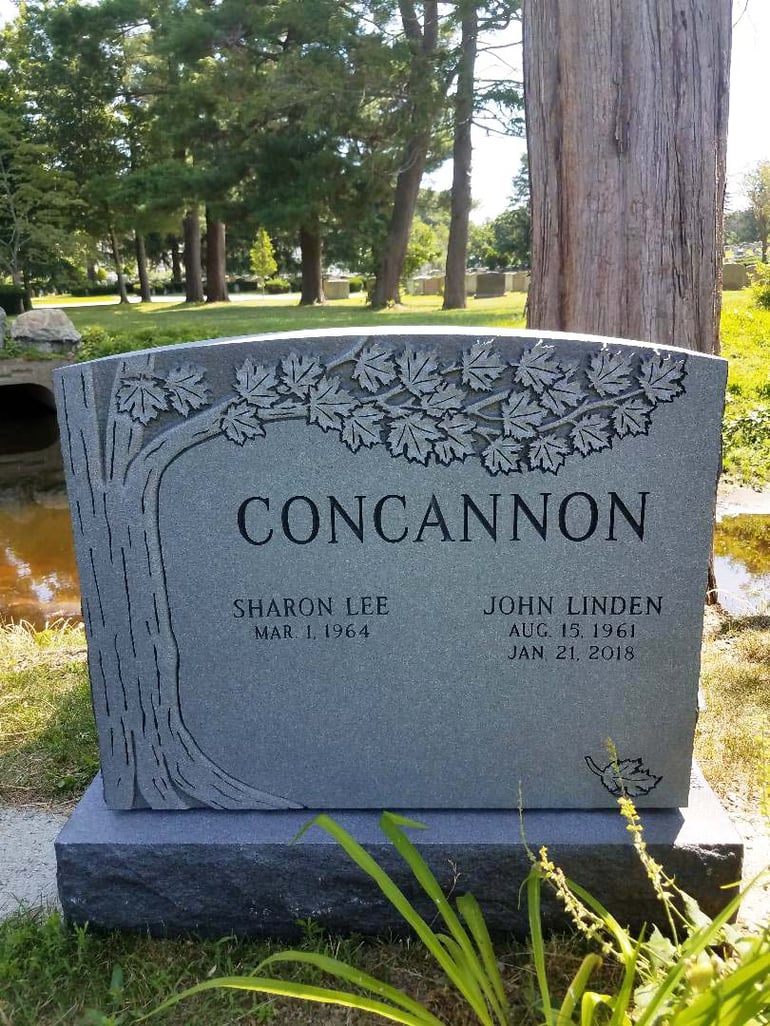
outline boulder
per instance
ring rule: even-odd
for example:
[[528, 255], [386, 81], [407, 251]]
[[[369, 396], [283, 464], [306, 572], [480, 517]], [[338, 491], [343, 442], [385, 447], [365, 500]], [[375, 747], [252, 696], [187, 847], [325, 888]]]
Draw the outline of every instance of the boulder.
[[33, 310], [19, 315], [11, 326], [10, 336], [13, 341], [26, 347], [30, 347], [43, 352], [58, 352], [71, 350], [79, 344], [81, 336], [71, 321], [62, 310], [53, 308]]

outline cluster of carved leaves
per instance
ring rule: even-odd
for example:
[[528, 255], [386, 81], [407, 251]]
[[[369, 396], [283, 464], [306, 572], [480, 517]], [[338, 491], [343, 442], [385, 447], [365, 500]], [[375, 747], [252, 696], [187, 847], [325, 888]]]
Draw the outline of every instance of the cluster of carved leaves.
[[[583, 457], [610, 447], [617, 438], [647, 434], [656, 406], [670, 402], [684, 392], [685, 362], [670, 355], [621, 349], [587, 347], [583, 360], [564, 359], [558, 346], [541, 340], [522, 351], [515, 359], [504, 358], [491, 342], [477, 340], [454, 363], [442, 362], [434, 350], [410, 348], [395, 352], [376, 341], [357, 344], [350, 352], [327, 365], [310, 353], [292, 353], [276, 364], [249, 358], [234, 368], [233, 395], [217, 406], [218, 428], [231, 442], [240, 445], [264, 436], [267, 422], [300, 418], [326, 432], [333, 432], [353, 451], [384, 444], [393, 456], [426, 465], [431, 459], [443, 465], [475, 456], [493, 476], [532, 469], [556, 473], [569, 457]], [[164, 411], [173, 410], [185, 417], [210, 403], [204, 370], [186, 362], [164, 376], [146, 373], [123, 377], [117, 390], [117, 410], [146, 425]]]

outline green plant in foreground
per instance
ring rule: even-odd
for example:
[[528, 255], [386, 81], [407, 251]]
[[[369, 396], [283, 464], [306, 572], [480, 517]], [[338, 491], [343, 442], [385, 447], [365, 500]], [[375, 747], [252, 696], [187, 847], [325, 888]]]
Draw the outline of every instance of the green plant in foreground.
[[[715, 919], [709, 919], [647, 853], [637, 812], [628, 798], [619, 799], [636, 850], [666, 914], [670, 937], [655, 929], [634, 939], [600, 903], [556, 868], [542, 849], [526, 882], [531, 943], [540, 1000], [539, 1014], [546, 1026], [627, 1026], [712, 1026], [753, 1026], [770, 1022], [770, 926], [748, 937], [729, 924], [743, 896], [739, 893]], [[513, 1019], [490, 937], [478, 903], [469, 893], [456, 898], [454, 910], [435, 877], [402, 828], [425, 828], [422, 824], [385, 811], [379, 821], [382, 830], [406, 862], [425, 893], [434, 904], [447, 932], [435, 932], [378, 863], [332, 818], [322, 813], [299, 833], [316, 824], [326, 830], [377, 885], [430, 952], [448, 979], [483, 1026], [510, 1026]], [[441, 1026], [441, 1021], [427, 1008], [399, 990], [337, 959], [318, 953], [289, 950], [264, 958], [252, 976], [210, 979], [164, 1001], [151, 1016], [201, 991], [224, 987], [290, 997], [366, 1011], [406, 1026]], [[551, 993], [546, 966], [541, 914], [541, 888], [545, 881], [552, 885], [579, 930], [603, 952], [586, 954], [558, 1008]], [[265, 969], [284, 963], [299, 963], [319, 969], [357, 989], [352, 991], [320, 987], [260, 975]], [[614, 995], [588, 990], [589, 979], [604, 957], [613, 957], [622, 968], [621, 982]]]

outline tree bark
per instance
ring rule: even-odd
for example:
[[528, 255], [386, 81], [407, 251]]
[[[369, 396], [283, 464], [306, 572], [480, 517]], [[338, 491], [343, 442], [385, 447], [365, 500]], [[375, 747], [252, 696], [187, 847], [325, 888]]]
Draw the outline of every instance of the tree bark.
[[399, 0], [403, 28], [412, 50], [407, 94], [411, 110], [410, 121], [410, 136], [406, 144], [397, 178], [392, 215], [372, 293], [371, 304], [375, 310], [400, 301], [399, 285], [418, 193], [427, 158], [436, 112], [433, 84], [434, 60], [438, 44], [438, 5], [436, 0], [424, 3], [423, 25], [421, 26], [413, 4], [407, 0]]
[[191, 207], [185, 214], [183, 221], [185, 282], [185, 303], [201, 303], [204, 299], [201, 268], [201, 242], [199, 213], [197, 207]]
[[471, 133], [474, 99], [474, 77], [478, 32], [478, 14], [476, 0], [465, 0], [462, 13], [461, 32], [461, 52], [455, 100], [455, 117], [453, 147], [453, 177], [451, 193], [451, 212], [446, 267], [443, 309], [466, 308], [466, 274], [469, 216], [472, 202], [471, 183], [472, 149]]
[[301, 279], [302, 283], [300, 305], [310, 305], [324, 303], [325, 299], [323, 288], [322, 265], [322, 245], [319, 226], [315, 224], [308, 226], [303, 226], [299, 232], [301, 256]]
[[[723, 212], [731, 27], [731, 0], [523, 0], [524, 75], [532, 204], [532, 273], [528, 299], [528, 327], [604, 334], [718, 354], [722, 275]], [[709, 576], [708, 602], [718, 601], [712, 567]]]
[[119, 243], [115, 229], [111, 226], [110, 231], [110, 238], [112, 253], [116, 271], [119, 299], [120, 304], [126, 304], [129, 302], [125, 282], [125, 278], [122, 269], [122, 260]]
[[152, 299], [147, 263], [146, 249], [143, 235], [139, 232], [135, 232], [135, 249], [137, 269], [140, 285], [140, 294], [141, 302], [146, 303], [150, 303]]
[[722, 230], [732, 4], [724, 0], [524, 0], [524, 71], [532, 200], [532, 273], [528, 304], [529, 327], [613, 335], [717, 353], [721, 289]]
[[206, 303], [229, 301], [226, 279], [226, 227], [224, 222], [215, 219], [207, 206], [206, 211], [206, 268], [207, 272], [206, 295]]

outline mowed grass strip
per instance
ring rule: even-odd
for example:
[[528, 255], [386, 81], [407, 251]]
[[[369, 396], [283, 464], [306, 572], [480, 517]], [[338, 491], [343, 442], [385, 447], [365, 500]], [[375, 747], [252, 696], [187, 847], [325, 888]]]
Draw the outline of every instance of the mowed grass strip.
[[[26, 912], [0, 924], [0, 1025], [8, 1026], [127, 1026], [175, 993], [211, 977], [249, 975], [263, 958], [287, 946], [284, 942], [227, 937], [217, 940], [188, 937], [161, 939], [127, 933], [104, 933], [64, 925], [58, 914]], [[451, 1026], [478, 1026], [478, 1021], [458, 996], [425, 948], [413, 941], [385, 941], [327, 937], [315, 924], [307, 923], [297, 947], [338, 958], [405, 991]], [[368, 1026], [381, 1020], [356, 1011], [230, 990], [213, 990], [193, 997], [149, 1020], [159, 1026], [254, 1026], [268, 1022], [288, 1026]], [[497, 943], [496, 955], [512, 1010], [512, 1020], [521, 1026], [534, 1026], [542, 1021], [531, 950], [527, 943], [510, 940]], [[546, 961], [555, 994], [561, 999], [587, 951], [586, 943], [576, 937], [555, 937], [546, 942]], [[316, 986], [335, 986], [337, 982], [312, 967], [277, 966], [270, 974]], [[611, 988], [620, 976], [616, 967], [608, 962], [591, 981], [598, 989]]]
[[22, 624], [0, 627], [0, 802], [18, 804], [54, 804], [79, 798], [98, 770], [98, 753], [86, 663], [86, 644], [82, 625], [54, 625], [41, 632]]

